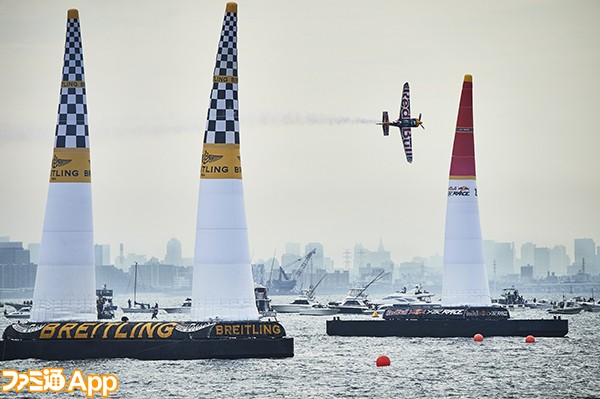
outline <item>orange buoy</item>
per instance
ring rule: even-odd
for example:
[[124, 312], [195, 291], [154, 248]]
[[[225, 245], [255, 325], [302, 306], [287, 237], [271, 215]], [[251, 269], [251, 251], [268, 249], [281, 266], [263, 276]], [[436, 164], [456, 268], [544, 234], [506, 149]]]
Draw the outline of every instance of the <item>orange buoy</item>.
[[525, 342], [528, 343], [535, 343], [535, 337], [531, 335], [529, 335], [525, 338]]
[[388, 366], [390, 366], [391, 363], [389, 357], [382, 355], [377, 358], [376, 363], [377, 367]]
[[475, 342], [482, 342], [484, 338], [482, 334], [476, 333], [478, 334], [475, 334], [473, 338]]

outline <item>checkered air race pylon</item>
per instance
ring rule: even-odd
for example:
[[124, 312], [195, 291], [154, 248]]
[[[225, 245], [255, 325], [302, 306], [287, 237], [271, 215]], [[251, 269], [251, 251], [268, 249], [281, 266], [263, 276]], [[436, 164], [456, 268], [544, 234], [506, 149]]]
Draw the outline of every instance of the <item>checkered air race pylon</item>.
[[476, 183], [474, 141], [473, 105], [472, 92], [473, 84], [471, 75], [465, 75], [462, 90], [455, 133], [450, 170], [447, 204], [445, 233], [444, 264], [442, 291], [442, 305], [447, 306], [471, 305], [476, 306], [490, 306], [491, 302], [486, 268], [484, 263], [483, 248], [478, 203], [478, 195]]
[[258, 320], [258, 312], [255, 304], [254, 287], [251, 270], [243, 191], [239, 143], [237, 51], [237, 3], [227, 3], [218, 50], [203, 145], [198, 206], [193, 282], [191, 320], [204, 321], [212, 319], [231, 320]]
[[93, 249], [93, 237], [91, 179], [86, 96], [82, 46], [78, 10], [70, 9], [68, 13], [64, 60], [57, 122], [55, 136], [55, 146], [52, 161], [49, 187], [31, 315], [30, 321], [58, 321], [62, 320], [89, 321], [97, 319], [95, 291], [95, 271]]

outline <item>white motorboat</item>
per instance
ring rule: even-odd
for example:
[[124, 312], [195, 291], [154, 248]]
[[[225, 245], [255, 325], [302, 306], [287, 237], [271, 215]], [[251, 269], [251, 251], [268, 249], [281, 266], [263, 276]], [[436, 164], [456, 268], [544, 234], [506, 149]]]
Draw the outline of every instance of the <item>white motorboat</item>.
[[164, 308], [162, 309], [167, 313], [171, 314], [190, 313], [192, 301], [191, 298], [186, 298], [182, 305], [178, 307], [174, 307]]
[[301, 294], [294, 299], [291, 303], [287, 304], [272, 304], [271, 306], [276, 312], [281, 313], [299, 313], [301, 309], [306, 309], [317, 303], [314, 298], [305, 294]]
[[306, 308], [302, 308], [299, 312], [300, 315], [323, 316], [326, 315], [332, 315], [338, 313], [339, 309], [320, 304], [314, 304], [310, 307]]
[[558, 302], [556, 306], [550, 309], [547, 309], [547, 312], [553, 314], [577, 314], [583, 311], [583, 307], [574, 301], [568, 301], [565, 300]]
[[22, 307], [18, 310], [12, 311], [14, 312], [9, 312], [6, 310], [4, 311], [4, 315], [6, 318], [13, 319], [29, 319], [31, 310], [31, 307], [27, 306], [23, 307]]
[[415, 300], [428, 303], [432, 303], [432, 298], [435, 294], [429, 292], [423, 289], [421, 285], [416, 285], [413, 289], [409, 291], [405, 288], [401, 291], [397, 291], [382, 298], [383, 303], [386, 303], [390, 301], [401, 299]]
[[316, 289], [320, 284], [326, 276], [326, 273], [313, 288], [312, 286], [306, 290], [302, 290], [300, 295], [294, 299], [291, 303], [287, 304], [276, 304], [270, 305], [272, 309], [279, 313], [299, 313], [301, 309], [309, 308], [318, 303], [315, 298], [314, 294]]
[[366, 290], [375, 282], [387, 275], [389, 273], [382, 271], [365, 286], [352, 288], [350, 290], [342, 302], [330, 302], [329, 305], [338, 309], [339, 313], [350, 314], [359, 314], [372, 313], [376, 306], [369, 301], [367, 297]]

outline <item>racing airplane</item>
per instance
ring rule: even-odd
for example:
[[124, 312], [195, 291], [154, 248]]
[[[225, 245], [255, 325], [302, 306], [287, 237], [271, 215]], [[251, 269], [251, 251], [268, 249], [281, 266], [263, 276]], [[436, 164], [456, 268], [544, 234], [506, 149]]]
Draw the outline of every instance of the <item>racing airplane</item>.
[[400, 116], [398, 120], [392, 121], [390, 122], [387, 110], [383, 112], [382, 122], [377, 124], [382, 126], [384, 136], [389, 136], [389, 127], [394, 126], [400, 129], [405, 152], [408, 163], [412, 163], [413, 156], [412, 155], [412, 135], [411, 137], [412, 128], [420, 127], [424, 128], [423, 122], [421, 120], [421, 113], [418, 118], [411, 118], [410, 101], [410, 89], [407, 81], [404, 85], [401, 103]]

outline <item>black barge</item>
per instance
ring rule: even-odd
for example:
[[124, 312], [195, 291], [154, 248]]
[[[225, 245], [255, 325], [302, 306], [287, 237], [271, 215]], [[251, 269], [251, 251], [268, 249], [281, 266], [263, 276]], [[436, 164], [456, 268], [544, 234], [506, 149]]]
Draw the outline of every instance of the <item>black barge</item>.
[[0, 344], [0, 360], [26, 359], [30, 358], [48, 360], [68, 360], [110, 358], [128, 358], [144, 360], [168, 360], [201, 359], [278, 358], [294, 357], [293, 338], [287, 336], [284, 328], [280, 323], [273, 321], [224, 322], [159, 322], [141, 321], [139, 322], [53, 322], [12, 324], [5, 329]]
[[405, 337], [472, 337], [476, 334], [481, 334], [485, 337], [498, 336], [506, 336], [563, 337], [568, 333], [568, 320], [562, 320], [559, 316], [552, 319], [511, 319], [508, 310], [500, 307], [442, 307], [438, 306], [418, 307], [402, 307], [386, 309], [382, 319], [366, 320], [355, 319], [351, 320], [342, 320], [337, 316], [332, 320], [328, 320], [326, 327], [328, 336], [361, 336], [384, 337], [390, 336]]

